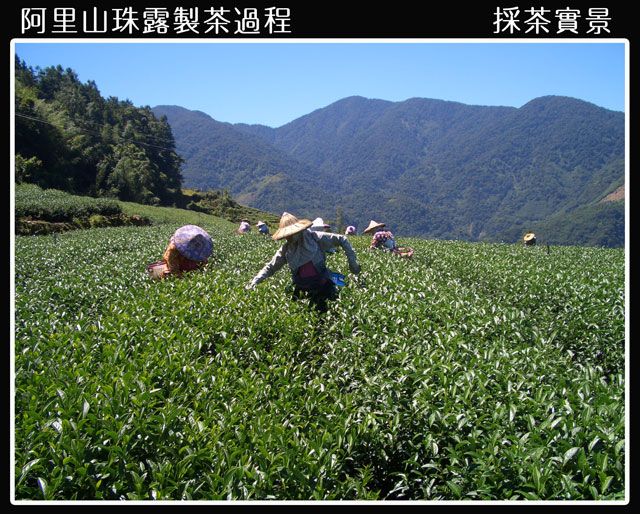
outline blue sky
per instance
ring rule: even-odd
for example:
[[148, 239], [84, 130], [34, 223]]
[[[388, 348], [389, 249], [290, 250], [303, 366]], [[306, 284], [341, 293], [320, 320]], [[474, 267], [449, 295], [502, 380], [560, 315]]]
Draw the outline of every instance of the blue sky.
[[136, 106], [168, 104], [203, 111], [219, 121], [234, 123], [257, 123], [277, 127], [347, 96], [356, 95], [399, 102], [414, 97], [441, 99], [477, 105], [498, 105], [519, 107], [539, 96], [558, 95], [575, 97], [612, 110], [625, 111], [625, 49], [623, 43], [585, 42], [492, 43], [488, 42], [389, 42], [262, 42], [140, 42], [31, 42], [15, 42], [15, 53], [31, 67], [58, 65], [75, 70], [82, 82], [93, 80], [104, 97], [112, 96], [132, 101]]

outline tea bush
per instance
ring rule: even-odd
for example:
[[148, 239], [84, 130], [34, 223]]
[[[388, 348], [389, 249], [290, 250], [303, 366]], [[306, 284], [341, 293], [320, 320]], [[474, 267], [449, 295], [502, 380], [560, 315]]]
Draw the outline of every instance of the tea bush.
[[[47, 236], [15, 237], [15, 499], [86, 500], [385, 500], [619, 500], [625, 498], [625, 283], [623, 250], [553, 246], [549, 254], [542, 247], [402, 239], [416, 250], [412, 261], [368, 250], [368, 237], [351, 237], [363, 270], [357, 280], [352, 275], [324, 317], [290, 298], [288, 272], [284, 269], [250, 292], [243, 288], [280, 245], [257, 234], [234, 235], [235, 225], [194, 211], [136, 206], [136, 212], [154, 219], [154, 226], [97, 228]], [[205, 269], [155, 283], [145, 275], [145, 264], [159, 259], [172, 232], [184, 223], [198, 223], [214, 237], [214, 255]], [[340, 252], [327, 258], [330, 269], [347, 273], [347, 258]], [[119, 203], [126, 214], [134, 205]]]
[[52, 222], [62, 222], [71, 221], [75, 218], [88, 218], [93, 215], [111, 216], [121, 213], [121, 208], [117, 201], [103, 198], [93, 198], [85, 196], [76, 196], [63, 191], [52, 189], [41, 189], [36, 184], [15, 184], [15, 218], [32, 218]]

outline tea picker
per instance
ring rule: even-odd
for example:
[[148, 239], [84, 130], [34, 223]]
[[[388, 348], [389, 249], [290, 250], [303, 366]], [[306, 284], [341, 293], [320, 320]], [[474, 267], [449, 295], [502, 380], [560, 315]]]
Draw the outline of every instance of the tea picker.
[[238, 228], [236, 231], [237, 234], [245, 234], [250, 232], [251, 230], [251, 226], [248, 220], [244, 219], [242, 219]]
[[276, 251], [273, 257], [244, 288], [252, 289], [287, 264], [290, 272], [293, 285], [293, 296], [295, 300], [306, 296], [312, 305], [320, 312], [327, 312], [327, 301], [336, 299], [338, 294], [337, 287], [341, 287], [344, 282], [344, 275], [334, 273], [326, 267], [326, 252], [335, 248], [340, 247], [344, 250], [349, 264], [350, 271], [357, 275], [360, 271], [360, 266], [357, 261], [356, 255], [346, 236], [327, 232], [316, 232], [308, 229], [313, 225], [309, 219], [299, 219], [289, 213], [284, 212], [281, 217], [278, 230], [272, 236], [273, 240], [286, 240], [282, 247]]
[[259, 220], [256, 225], [258, 232], [263, 235], [269, 235], [269, 229], [266, 223], [260, 220]]
[[537, 241], [535, 233], [531, 232], [527, 232], [523, 237], [523, 242], [524, 246], [535, 246]]
[[[316, 232], [331, 232], [330, 225], [324, 222], [323, 218], [319, 217], [314, 219], [310, 228], [308, 229]], [[332, 248], [325, 250], [326, 253], [331, 254], [336, 253], [336, 248]]]
[[400, 257], [407, 258], [412, 258], [414, 251], [412, 247], [401, 247], [397, 246], [394, 236], [389, 230], [382, 230], [386, 227], [385, 223], [381, 223], [371, 220], [369, 226], [362, 233], [372, 233], [373, 235], [369, 249], [377, 249], [389, 252]]
[[176, 230], [171, 237], [161, 260], [147, 266], [147, 271], [152, 279], [162, 279], [172, 275], [181, 276], [182, 273], [202, 268], [208, 261], [213, 249], [213, 241], [210, 235], [201, 227], [194, 225], [185, 225]]

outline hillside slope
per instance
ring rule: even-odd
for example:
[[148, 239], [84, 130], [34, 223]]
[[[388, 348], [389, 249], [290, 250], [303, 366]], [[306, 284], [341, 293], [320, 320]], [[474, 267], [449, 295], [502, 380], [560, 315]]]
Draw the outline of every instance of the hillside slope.
[[[302, 215], [312, 216], [323, 203], [323, 193], [319, 194], [314, 187], [315, 176], [311, 168], [293, 159], [256, 136], [241, 133], [229, 124], [218, 122], [202, 112], [189, 110], [175, 106], [157, 106], [152, 109], [156, 116], [167, 119], [177, 137], [176, 148], [185, 161], [183, 168], [184, 187], [210, 189], [227, 189], [239, 203], [275, 213], [291, 210]], [[292, 190], [298, 194], [292, 195]]]
[[[574, 98], [549, 96], [532, 100], [520, 108], [478, 106], [416, 97], [399, 103], [350, 96], [277, 128], [255, 125], [219, 123], [205, 115], [173, 107], [169, 119], [178, 147], [185, 159], [185, 184], [201, 187], [228, 187], [239, 200], [266, 210], [308, 210], [331, 219], [340, 208], [345, 222], [363, 229], [371, 219], [384, 221], [397, 233], [433, 238], [495, 241], [518, 239], [524, 231], [550, 218], [580, 225], [566, 244], [588, 243], [592, 229], [600, 223], [597, 210], [581, 209], [597, 203], [607, 193], [624, 183], [624, 113], [610, 111]], [[613, 246], [625, 245], [618, 228], [611, 226], [611, 232], [602, 236]], [[624, 214], [623, 202], [612, 207]]]

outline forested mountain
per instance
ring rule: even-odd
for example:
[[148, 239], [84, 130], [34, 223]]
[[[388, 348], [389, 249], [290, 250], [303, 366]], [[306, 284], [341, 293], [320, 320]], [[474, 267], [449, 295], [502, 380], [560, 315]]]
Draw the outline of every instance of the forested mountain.
[[181, 206], [186, 201], [180, 187], [228, 190], [241, 204], [278, 214], [286, 210], [305, 217], [319, 216], [364, 228], [371, 219], [384, 222], [398, 235], [479, 241], [518, 241], [526, 230], [543, 231], [539, 240], [557, 243], [620, 246], [624, 245], [624, 197], [612, 196], [615, 201], [600, 203], [608, 194], [624, 190], [624, 113], [610, 111], [574, 98], [550, 96], [535, 99], [520, 108], [476, 106], [419, 97], [400, 102], [348, 97], [277, 128], [255, 125], [222, 123], [203, 113], [175, 106], [139, 107], [112, 97], [104, 99], [93, 82], [81, 83], [74, 71], [57, 66], [35, 71], [16, 58], [15, 102], [16, 180], [80, 194], [107, 196], [143, 203]]
[[[514, 240], [536, 223], [552, 216], [559, 221], [581, 206], [595, 204], [606, 192], [624, 182], [624, 115], [573, 98], [549, 96], [535, 99], [520, 108], [472, 106], [453, 102], [416, 98], [396, 103], [351, 96], [276, 129], [258, 126], [236, 125], [239, 130], [257, 135], [296, 158], [316, 167], [337, 191], [332, 207], [342, 206], [346, 221], [363, 226], [370, 218], [384, 220], [401, 233], [443, 238], [459, 238], [473, 240]], [[597, 217], [590, 224], [578, 211], [568, 222], [579, 216], [583, 230], [574, 233], [576, 239], [564, 241], [579, 244], [592, 239], [589, 229], [597, 226]], [[602, 234], [603, 227], [599, 226], [602, 238], [613, 245], [623, 245], [617, 229], [608, 237]], [[608, 206], [623, 215], [623, 203]], [[592, 214], [603, 209], [590, 209]]]
[[[362, 225], [368, 218], [385, 219], [400, 232], [434, 237], [476, 240], [518, 240], [524, 232], [537, 227], [545, 233], [543, 240], [571, 244], [624, 245], [624, 203], [619, 201], [606, 206], [597, 205], [604, 195], [624, 183], [624, 113], [607, 110], [575, 98], [548, 96], [535, 99], [520, 108], [471, 106], [453, 102], [416, 98], [396, 103], [353, 97], [342, 100], [276, 129], [237, 124], [239, 130], [256, 134], [299, 159], [318, 167], [320, 175], [328, 177], [333, 185], [339, 184], [339, 201], [347, 220]], [[363, 216], [361, 207], [373, 204], [379, 208]]]
[[184, 158], [183, 173], [185, 186], [205, 190], [209, 188], [227, 188], [239, 203], [276, 213], [291, 211], [301, 216], [311, 216], [331, 200], [325, 189], [317, 187], [318, 179], [313, 168], [296, 160], [255, 135], [243, 133], [230, 124], [216, 121], [204, 113], [175, 106], [155, 106], [152, 111], [158, 116], [167, 118], [176, 137], [177, 152]]
[[[299, 160], [326, 171], [332, 179], [343, 174], [344, 170], [337, 167], [342, 162], [351, 158], [357, 164], [370, 157], [366, 155], [354, 155], [355, 146], [354, 141], [359, 145], [361, 136], [380, 126], [379, 121], [393, 103], [388, 101], [366, 99], [362, 97], [349, 97], [336, 102], [328, 106], [301, 117], [277, 129], [258, 125], [237, 124], [233, 126], [244, 132], [255, 134]], [[393, 134], [386, 134], [382, 137], [393, 137]]]
[[180, 171], [181, 160], [176, 152], [172, 131], [166, 120], [156, 118], [149, 107], [136, 107], [129, 101], [121, 101], [113, 97], [103, 98], [94, 82], [81, 83], [73, 70], [59, 66], [33, 70], [17, 57], [15, 85], [15, 143], [16, 181], [35, 183], [44, 188], [55, 188], [81, 195], [108, 196], [139, 203], [170, 205], [180, 200], [182, 179]]
[[578, 240], [583, 246], [602, 246], [615, 247], [620, 246], [624, 243], [625, 217], [624, 204], [620, 201], [614, 202], [601, 202], [581, 206], [568, 213], [563, 212], [541, 221], [533, 224], [531, 228], [534, 232], [542, 235], [542, 242], [548, 244], [565, 244], [569, 242]]

